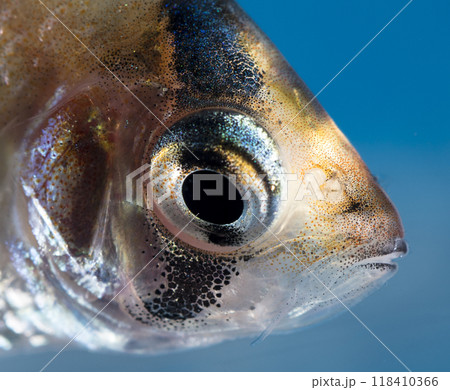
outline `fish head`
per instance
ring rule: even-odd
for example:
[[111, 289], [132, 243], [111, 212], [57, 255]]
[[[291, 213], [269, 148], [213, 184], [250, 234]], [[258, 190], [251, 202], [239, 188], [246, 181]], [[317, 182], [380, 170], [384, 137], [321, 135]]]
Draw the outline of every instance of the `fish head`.
[[[173, 61], [177, 70], [171, 84], [180, 86], [176, 111], [147, 146], [141, 166], [132, 168], [148, 170], [149, 185], [142, 191], [142, 202], [148, 215], [161, 223], [159, 227], [175, 241], [172, 254], [162, 261], [147, 255], [138, 263], [134, 254], [128, 262], [130, 278], [151, 260], [151, 264], [131, 283], [133, 315], [145, 321], [158, 321], [170, 328], [173, 321], [210, 337], [220, 331], [220, 337], [253, 334], [269, 329], [291, 329], [306, 326], [345, 309], [376, 289], [395, 273], [397, 266], [392, 260], [406, 253], [403, 228], [396, 209], [354, 148], [321, 106], [315, 97], [271, 43], [242, 16], [234, 20], [240, 27], [225, 22], [220, 32], [210, 30], [212, 41], [208, 40], [196, 30], [208, 29], [208, 23], [202, 24], [202, 16], [196, 14], [197, 27], [191, 27], [190, 36], [200, 35], [188, 44], [180, 39], [177, 23], [188, 23], [192, 15], [181, 12], [167, 23], [174, 39], [167, 44], [177, 55]], [[163, 270], [166, 263], [177, 276], [165, 285], [149, 284], [154, 267]], [[221, 34], [225, 31], [229, 37], [230, 57], [219, 48], [225, 38]], [[196, 56], [196, 44], [205, 52], [204, 57]], [[138, 237], [135, 231], [128, 240]], [[169, 249], [174, 243], [166, 241]]]
[[[51, 64], [55, 79], [44, 86], [46, 95], [25, 132], [15, 168], [17, 189], [13, 233], [19, 242], [9, 245], [13, 258], [28, 258], [38, 271], [27, 276], [32, 288], [41, 291], [40, 310], [64, 321], [51, 321], [53, 329], [70, 337], [81, 321], [90, 327], [76, 339], [89, 347], [152, 353], [209, 344], [231, 338], [304, 327], [345, 309], [381, 285], [398, 269], [392, 260], [406, 253], [403, 228], [397, 211], [353, 147], [274, 46], [233, 1], [197, 1], [195, 6], [183, 1], [149, 2], [146, 13], [136, 6], [122, 8], [118, 19], [115, 8], [92, 5], [99, 18], [95, 23], [81, 15], [64, 14], [67, 21], [90, 27], [76, 30], [82, 42], [98, 49], [95, 56], [80, 49], [78, 40], [48, 45], [53, 52], [37, 64]], [[22, 74], [44, 74], [36, 63]], [[45, 50], [36, 37], [32, 49], [44, 56]], [[64, 29], [52, 19], [52, 32]], [[122, 40], [113, 38], [116, 30], [122, 31]]]
[[[251, 335], [272, 328], [280, 330], [304, 327], [345, 309], [379, 287], [396, 272], [397, 266], [392, 260], [406, 253], [402, 224], [395, 208], [354, 149], [332, 121], [321, 113], [297, 120], [282, 131], [276, 119], [262, 121], [259, 117], [228, 110], [209, 109], [197, 111], [177, 122], [151, 145], [144, 168], [148, 174], [142, 200], [146, 211], [142, 224], [148, 226], [148, 230], [123, 231], [124, 247], [137, 239], [152, 242], [155, 249], [150, 256], [138, 254], [143, 245], [132, 245], [136, 250], [125, 264], [130, 280], [130, 292], [125, 300], [132, 316], [170, 328], [180, 323], [185, 324], [183, 329], [210, 335], [220, 329], [222, 337], [232, 337], [236, 334]], [[158, 234], [149, 226], [158, 220]], [[126, 219], [136, 222], [137, 215]], [[162, 245], [160, 234], [167, 237]]]

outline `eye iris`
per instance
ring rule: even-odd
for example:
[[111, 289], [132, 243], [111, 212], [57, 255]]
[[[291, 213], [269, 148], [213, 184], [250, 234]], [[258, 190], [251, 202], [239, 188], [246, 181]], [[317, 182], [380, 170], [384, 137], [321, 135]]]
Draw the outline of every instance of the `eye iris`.
[[[151, 191], [143, 189], [143, 196], [146, 204], [174, 235], [179, 234], [179, 229], [183, 230], [182, 240], [203, 250], [228, 253], [259, 238], [279, 215], [280, 199], [284, 184], [281, 179], [284, 170], [278, 146], [267, 131], [252, 118], [243, 114], [230, 111], [205, 110], [196, 112], [177, 121], [170, 127], [170, 131], [163, 132], [160, 137], [149, 143], [144, 159], [151, 165], [151, 176], [156, 179], [150, 182]], [[215, 176], [220, 180], [198, 180], [200, 175]], [[192, 215], [197, 216], [195, 221], [191, 221]]]
[[189, 210], [199, 218], [211, 223], [223, 225], [233, 223], [241, 217], [244, 209], [244, 203], [241, 195], [233, 183], [225, 176], [219, 173], [209, 170], [201, 170], [190, 173], [185, 179], [182, 186], [182, 193], [184, 201]]

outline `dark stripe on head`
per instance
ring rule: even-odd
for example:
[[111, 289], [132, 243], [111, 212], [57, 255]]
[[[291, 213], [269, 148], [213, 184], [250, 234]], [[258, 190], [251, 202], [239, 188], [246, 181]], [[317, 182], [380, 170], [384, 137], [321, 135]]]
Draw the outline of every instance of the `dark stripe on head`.
[[262, 85], [262, 74], [238, 40], [238, 32], [236, 22], [236, 16], [230, 8], [230, 3], [218, 0], [196, 0], [192, 1], [176, 0], [168, 0], [163, 5], [169, 19], [168, 32], [173, 34], [174, 54], [174, 66], [179, 78], [186, 86], [180, 93], [181, 104], [189, 98], [208, 100], [227, 98], [243, 98], [253, 96], [257, 94]]

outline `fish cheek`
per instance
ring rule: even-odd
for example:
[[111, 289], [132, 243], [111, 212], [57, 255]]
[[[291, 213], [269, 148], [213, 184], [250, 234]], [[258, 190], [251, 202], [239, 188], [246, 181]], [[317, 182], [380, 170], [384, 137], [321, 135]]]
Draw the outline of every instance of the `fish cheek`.
[[72, 256], [86, 255], [89, 251], [96, 226], [96, 220], [100, 209], [106, 183], [108, 152], [110, 142], [108, 138], [107, 124], [103, 119], [100, 112], [86, 95], [80, 95], [70, 101], [44, 121], [37, 137], [27, 147], [28, 152], [22, 171], [22, 181], [25, 192], [29, 197], [38, 202], [41, 215], [52, 225], [62, 239], [61, 246], [65, 247]]
[[118, 245], [126, 251], [122, 257], [122, 271], [129, 282], [130, 291], [119, 298], [123, 310], [140, 323], [166, 329], [195, 327], [201, 323], [205, 325], [210, 312], [221, 309], [222, 290], [233, 282], [233, 278], [239, 274], [237, 269], [238, 259], [232, 256], [223, 256], [198, 250], [173, 237], [151, 211], [138, 213], [131, 205], [124, 205], [128, 210], [120, 221], [133, 220], [133, 226], [124, 226], [123, 221], [114, 228], [120, 229], [122, 241]]
[[146, 312], [159, 320], [174, 320], [181, 321], [192, 318], [207, 308], [220, 307], [221, 290], [224, 286], [229, 284], [233, 271], [233, 266], [224, 261], [189, 255], [174, 257], [168, 253], [157, 263], [162, 270], [157, 288], [143, 290], [148, 292], [140, 297]]
[[236, 268], [237, 260], [232, 257], [223, 257], [199, 251], [186, 246], [177, 240], [170, 242], [170, 235], [166, 236], [165, 232], [160, 230], [158, 221], [154, 219], [148, 232], [153, 236], [146, 243], [152, 242], [151, 248], [160, 249], [154, 254], [154, 250], [144, 250], [138, 262], [136, 256], [128, 266], [128, 275], [137, 275], [132, 281], [135, 301], [126, 300], [126, 309], [133, 318], [142, 323], [163, 328], [186, 327], [198, 325], [197, 316], [201, 313], [204, 320], [210, 311], [221, 307], [222, 289], [231, 283], [234, 276], [240, 275]]

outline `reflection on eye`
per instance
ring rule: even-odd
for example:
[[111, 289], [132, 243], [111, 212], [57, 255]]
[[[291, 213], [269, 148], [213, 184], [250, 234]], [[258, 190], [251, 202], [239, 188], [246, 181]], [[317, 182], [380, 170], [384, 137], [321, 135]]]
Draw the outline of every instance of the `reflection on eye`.
[[225, 176], [213, 171], [207, 170], [201, 170], [189, 174], [184, 181], [182, 186], [183, 198], [189, 210], [199, 218], [207, 222], [223, 225], [235, 222], [241, 217], [244, 210], [244, 202], [239, 191], [231, 181]]

